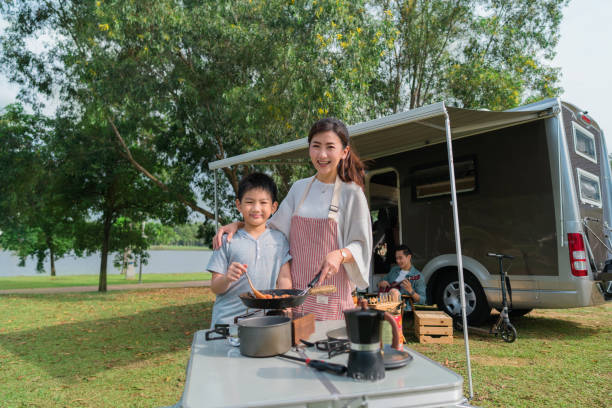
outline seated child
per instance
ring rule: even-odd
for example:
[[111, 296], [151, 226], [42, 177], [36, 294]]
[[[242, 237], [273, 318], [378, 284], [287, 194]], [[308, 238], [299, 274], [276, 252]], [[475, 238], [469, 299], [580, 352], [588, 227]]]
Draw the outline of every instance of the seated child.
[[240, 180], [236, 205], [243, 218], [244, 227], [238, 230], [229, 244], [224, 235], [222, 246], [214, 252], [206, 269], [212, 273], [211, 289], [217, 295], [213, 308], [211, 326], [221, 323], [232, 324], [234, 317], [246, 313], [247, 308], [238, 297], [240, 294], [251, 291], [245, 274], [247, 270], [255, 288], [259, 290], [278, 288], [291, 289], [289, 244], [283, 233], [266, 227], [266, 222], [278, 207], [276, 185], [270, 177], [262, 173], [253, 173]]
[[[396, 248], [395, 257], [397, 265], [392, 267], [388, 274], [378, 283], [379, 292], [390, 292], [393, 297], [399, 298], [400, 294], [410, 296], [415, 304], [426, 304], [426, 288], [425, 283], [421, 274], [411, 263], [412, 252], [407, 246], [402, 244]], [[410, 304], [406, 304], [406, 310], [411, 310]]]

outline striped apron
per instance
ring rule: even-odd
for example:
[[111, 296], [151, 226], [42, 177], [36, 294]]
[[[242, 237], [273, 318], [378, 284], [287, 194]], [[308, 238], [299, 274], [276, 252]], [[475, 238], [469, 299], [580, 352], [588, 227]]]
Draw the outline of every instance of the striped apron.
[[[305, 289], [309, 283], [319, 271], [319, 267], [329, 252], [340, 249], [338, 243], [338, 226], [336, 220], [341, 187], [341, 181], [337, 177], [334, 187], [332, 199], [327, 218], [310, 218], [297, 215], [298, 211], [306, 198], [314, 181], [313, 177], [291, 218], [290, 237], [290, 253], [292, 257], [291, 272], [293, 287], [299, 289]], [[341, 264], [338, 272], [326, 280], [325, 284], [335, 285], [337, 289], [336, 293], [328, 295], [318, 295], [308, 296], [303, 305], [296, 310], [297, 313], [314, 313], [316, 320], [339, 320], [344, 319], [343, 310], [354, 307], [351, 293], [352, 289], [345, 268]]]

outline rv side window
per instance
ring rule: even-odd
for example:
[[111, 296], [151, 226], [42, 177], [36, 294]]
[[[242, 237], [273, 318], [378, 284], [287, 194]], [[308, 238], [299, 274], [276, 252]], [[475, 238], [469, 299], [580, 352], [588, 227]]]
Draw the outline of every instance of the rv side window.
[[574, 144], [576, 153], [581, 156], [586, 158], [591, 161], [597, 163], [597, 159], [594, 135], [590, 132], [575, 122], [572, 122], [573, 127], [574, 139]]
[[[418, 200], [447, 195], [451, 194], [450, 180], [448, 163], [413, 170], [411, 176], [413, 187], [413, 195], [414, 199]], [[474, 157], [455, 161], [455, 176], [457, 193], [471, 192], [476, 190], [476, 166]]]
[[601, 193], [600, 186], [599, 177], [592, 174], [577, 167], [579, 185], [580, 197], [582, 202], [590, 204], [598, 207], [602, 207], [601, 200]]

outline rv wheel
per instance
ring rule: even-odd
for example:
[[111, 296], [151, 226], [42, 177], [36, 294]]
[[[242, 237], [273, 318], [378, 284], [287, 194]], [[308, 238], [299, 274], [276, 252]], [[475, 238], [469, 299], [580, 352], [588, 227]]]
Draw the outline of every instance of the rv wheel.
[[[464, 273], [466, 312], [469, 325], [477, 326], [483, 323], [489, 318], [491, 310], [483, 290], [478, 280], [469, 273]], [[445, 274], [438, 283], [435, 295], [435, 300], [439, 309], [443, 310], [451, 316], [460, 316], [461, 314], [459, 283], [458, 277], [456, 273]]]

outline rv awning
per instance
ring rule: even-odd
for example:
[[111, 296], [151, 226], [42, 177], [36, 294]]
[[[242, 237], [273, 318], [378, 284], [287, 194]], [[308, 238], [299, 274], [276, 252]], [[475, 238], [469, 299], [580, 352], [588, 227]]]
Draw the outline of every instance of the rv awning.
[[[538, 104], [530, 110], [495, 112], [446, 107], [444, 101], [412, 110], [349, 126], [351, 141], [362, 159], [369, 160], [426, 146], [446, 142], [444, 112], [449, 112], [452, 140], [462, 138], [492, 130], [541, 119], [552, 115], [551, 104]], [[240, 164], [288, 164], [308, 161], [308, 148], [307, 137], [296, 140], [209, 163], [209, 169], [217, 169]]]

